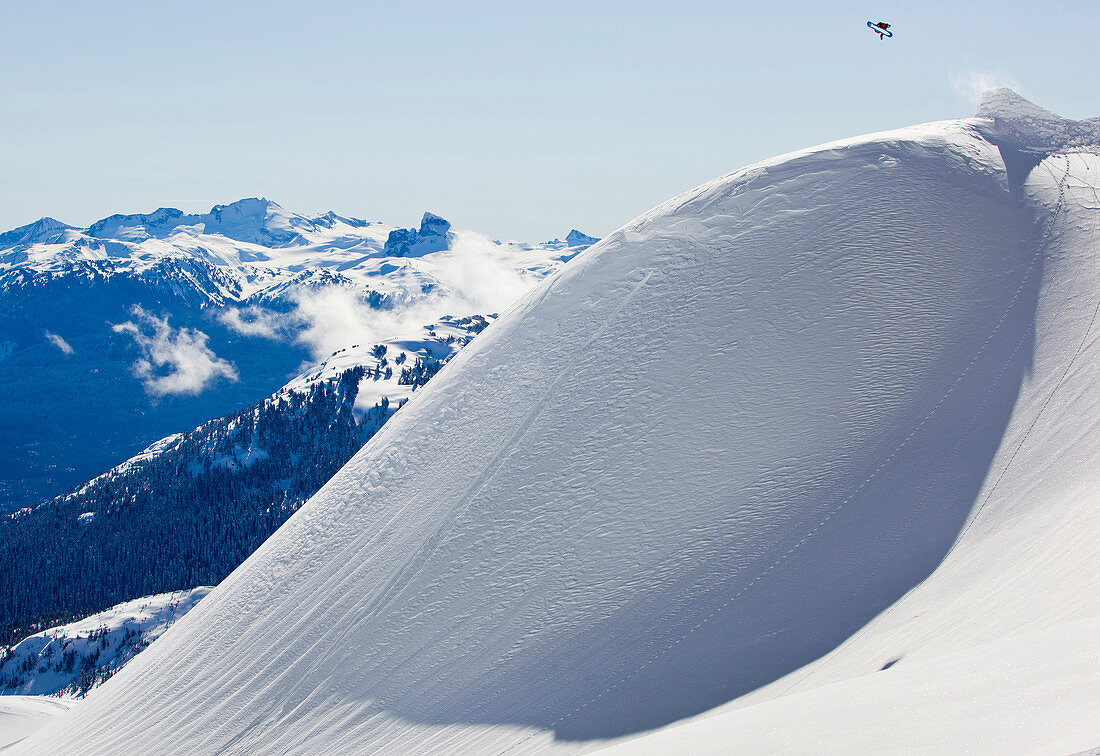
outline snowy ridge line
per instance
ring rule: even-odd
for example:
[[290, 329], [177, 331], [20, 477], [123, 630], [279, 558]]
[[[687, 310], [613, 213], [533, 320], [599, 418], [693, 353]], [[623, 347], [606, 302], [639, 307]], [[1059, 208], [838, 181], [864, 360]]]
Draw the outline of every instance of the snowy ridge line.
[[[924, 417], [886, 458], [843, 500], [781, 556], [723, 603], [643, 664], [582, 704], [547, 725], [544, 731], [549, 731], [597, 701], [650, 666], [712, 619], [782, 563], [812, 537], [881, 472], [935, 414], [946, 401], [982, 355], [1013, 309], [1043, 253], [1048, 238], [1053, 229], [1053, 221], [1064, 202], [1065, 183], [1070, 172], [1068, 158], [1066, 173], [1061, 180], [1058, 203], [1048, 222], [1020, 283], [1017, 287], [1004, 311], [984, 341], [942, 397]], [[499, 752], [499, 756], [508, 753], [521, 746], [543, 731], [539, 730]]]
[[[998, 476], [994, 484], [971, 515], [957, 537], [941, 560], [942, 564], [955, 552], [979, 517], [1056, 392], [1061, 386], [1084, 347], [1100, 312], [1100, 300], [1098, 300], [1092, 319], [1074, 355], [1067, 364], [1065, 370]], [[934, 573], [930, 573], [884, 611], [861, 628], [830, 653], [817, 665], [786, 687], [779, 696], [786, 695], [827, 666], [838, 654], [887, 618], [910, 596], [923, 586]], [[1030, 334], [1024, 333], [1007, 359], [1003, 363], [1002, 368], [973, 413], [966, 432], [960, 435], [948, 456], [954, 456], [1001, 378]], [[1066, 172], [1060, 180], [1058, 198], [1044, 226], [1044, 231], [1038, 246], [1040, 252], [1044, 251], [1057, 218], [1064, 207], [1065, 191], [1071, 168], [1067, 157]], [[947, 470], [942, 467], [934, 481], [939, 482]], [[1060, 309], [1049, 325], [1050, 329], [1062, 314]], [[920, 503], [926, 503], [930, 494], [926, 494]], [[936, 490], [934, 483], [928, 491]]]
[[193, 589], [177, 590], [123, 601], [105, 610], [62, 625], [54, 626], [29, 635], [0, 653], [0, 700], [6, 695], [69, 696], [83, 697], [118, 672], [207, 595], [212, 588], [200, 586]]

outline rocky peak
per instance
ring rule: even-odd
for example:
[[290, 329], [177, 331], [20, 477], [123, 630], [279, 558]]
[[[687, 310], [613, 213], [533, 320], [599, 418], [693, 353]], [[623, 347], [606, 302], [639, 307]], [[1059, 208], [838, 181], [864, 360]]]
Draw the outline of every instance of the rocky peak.
[[396, 229], [390, 232], [384, 247], [385, 255], [393, 257], [417, 257], [445, 249], [449, 246], [451, 223], [441, 217], [429, 212], [425, 212], [419, 229]]
[[598, 238], [589, 236], [576, 229], [572, 229], [566, 237], [566, 243], [568, 247], [589, 246], [598, 242]]

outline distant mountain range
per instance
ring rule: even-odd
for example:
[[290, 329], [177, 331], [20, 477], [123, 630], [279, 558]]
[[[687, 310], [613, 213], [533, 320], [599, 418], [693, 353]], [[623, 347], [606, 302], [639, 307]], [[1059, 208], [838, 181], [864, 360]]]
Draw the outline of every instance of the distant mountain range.
[[361, 341], [380, 341], [445, 315], [487, 314], [507, 307], [516, 296], [594, 241], [574, 230], [563, 240], [533, 245], [493, 241], [474, 233], [452, 230], [450, 222], [427, 212], [419, 229], [402, 229], [330, 213], [312, 217], [293, 213], [266, 199], [244, 199], [197, 215], [166, 207], [147, 214], [112, 215], [82, 229], [48, 218], [0, 234], [0, 386], [7, 399], [0, 408], [0, 513], [47, 499], [123, 461], [156, 440], [255, 403], [333, 352]]

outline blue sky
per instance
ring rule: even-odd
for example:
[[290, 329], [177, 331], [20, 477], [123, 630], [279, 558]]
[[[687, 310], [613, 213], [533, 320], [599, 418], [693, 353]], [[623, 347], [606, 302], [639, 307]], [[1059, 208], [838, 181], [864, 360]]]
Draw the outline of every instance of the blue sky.
[[[164, 205], [194, 211], [247, 196], [265, 196], [301, 213], [329, 210], [397, 225], [414, 225], [426, 208], [490, 236], [536, 241], [565, 234], [572, 226], [600, 236], [677, 193], [754, 160], [840, 137], [973, 113], [970, 82], [1010, 83], [1043, 107], [1076, 119], [1100, 115], [1100, 81], [1093, 37], [1100, 26], [1100, 3], [968, 2], [855, 2], [851, 3], [666, 1], [521, 3], [486, 2], [242, 2], [6, 3], [0, 31], [0, 230], [48, 215], [79, 226], [114, 212], [145, 212]], [[867, 19], [891, 21], [897, 36], [881, 43], [865, 26]]]

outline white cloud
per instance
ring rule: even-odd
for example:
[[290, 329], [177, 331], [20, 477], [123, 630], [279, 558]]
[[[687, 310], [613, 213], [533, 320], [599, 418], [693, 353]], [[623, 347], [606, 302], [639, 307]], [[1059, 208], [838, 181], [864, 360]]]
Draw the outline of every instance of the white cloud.
[[450, 251], [432, 257], [438, 277], [445, 282], [450, 292], [448, 296], [469, 313], [482, 313], [504, 309], [532, 289], [536, 282], [536, 277], [516, 269], [513, 265], [502, 259], [500, 247], [486, 237], [472, 232], [456, 232]]
[[73, 355], [74, 350], [68, 342], [59, 335], [46, 330], [45, 333], [46, 338], [56, 347], [62, 352], [67, 355]]
[[192, 328], [173, 329], [168, 325], [167, 318], [161, 319], [147, 312], [139, 306], [134, 306], [131, 311], [137, 322], [129, 321], [111, 326], [115, 332], [129, 334], [144, 355], [133, 364], [132, 369], [135, 376], [141, 379], [147, 393], [153, 396], [180, 395], [197, 395], [210, 383], [221, 376], [235, 382], [238, 377], [235, 367], [227, 361], [218, 357], [207, 345], [207, 334]]
[[422, 302], [401, 305], [391, 309], [375, 309], [364, 299], [362, 290], [355, 287], [334, 285], [319, 289], [292, 290], [288, 295], [294, 302], [294, 309], [288, 313], [276, 312], [253, 306], [237, 309], [228, 309], [219, 314], [218, 321], [244, 336], [293, 341], [306, 345], [317, 360], [351, 344], [374, 343], [395, 334], [394, 330], [403, 328], [406, 320], [426, 311]]
[[[411, 258], [408, 271], [391, 273], [387, 280], [398, 285], [383, 309], [372, 307], [363, 290], [353, 286], [331, 286], [320, 289], [300, 289], [290, 293], [296, 307], [289, 313], [276, 313], [255, 307], [224, 311], [218, 318], [222, 323], [242, 335], [291, 339], [307, 346], [315, 359], [323, 359], [340, 349], [356, 344], [373, 344], [391, 338], [415, 334], [424, 326], [448, 314], [458, 316], [499, 312], [509, 306], [535, 285], [538, 276], [516, 269], [515, 264], [506, 259], [501, 246], [486, 237], [470, 232], [455, 232], [450, 248], [422, 258]], [[433, 284], [427, 294], [421, 287], [426, 283]]]
[[248, 336], [258, 336], [273, 339], [279, 338], [281, 329], [277, 313], [254, 306], [244, 308], [223, 310], [218, 316], [219, 321], [237, 333]]
[[392, 310], [376, 310], [360, 298], [356, 289], [349, 287], [327, 287], [319, 290], [304, 290], [295, 294], [296, 308], [292, 314], [298, 326], [296, 340], [309, 346], [315, 359], [321, 359], [342, 348], [359, 343], [373, 343], [399, 316]]
[[978, 103], [985, 92], [989, 90], [1004, 87], [1020, 93], [1021, 84], [1004, 69], [999, 69], [995, 71], [978, 71], [970, 70], [953, 72], [949, 74], [949, 80], [956, 93], [966, 98], [973, 103]]

